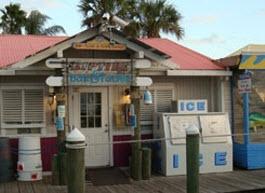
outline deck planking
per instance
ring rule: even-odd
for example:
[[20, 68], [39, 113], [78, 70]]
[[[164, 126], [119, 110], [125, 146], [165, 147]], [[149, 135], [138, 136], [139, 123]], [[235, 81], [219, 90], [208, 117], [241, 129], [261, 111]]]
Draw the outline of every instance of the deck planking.
[[[232, 172], [211, 174], [206, 174], [200, 175], [200, 193], [227, 193], [243, 191], [249, 191], [259, 189], [261, 193], [263, 188], [265, 193], [265, 170], [254, 170], [250, 171], [242, 170], [237, 170]], [[179, 176], [167, 177], [154, 175], [150, 180], [134, 181], [132, 180], [131, 184], [124, 184], [105, 186], [94, 186], [90, 183], [86, 183], [86, 193], [186, 193], [186, 176]], [[48, 178], [44, 180], [39, 182], [18, 182], [16, 181], [4, 183], [0, 183], [0, 193], [67, 193], [67, 186], [54, 186], [50, 184]]]

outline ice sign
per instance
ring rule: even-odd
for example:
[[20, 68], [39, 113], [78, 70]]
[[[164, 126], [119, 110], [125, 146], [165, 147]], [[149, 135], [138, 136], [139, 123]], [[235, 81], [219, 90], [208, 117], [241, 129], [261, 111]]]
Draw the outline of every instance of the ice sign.
[[208, 109], [207, 100], [178, 100], [178, 112], [181, 113], [189, 114], [194, 113], [204, 113], [208, 112]]

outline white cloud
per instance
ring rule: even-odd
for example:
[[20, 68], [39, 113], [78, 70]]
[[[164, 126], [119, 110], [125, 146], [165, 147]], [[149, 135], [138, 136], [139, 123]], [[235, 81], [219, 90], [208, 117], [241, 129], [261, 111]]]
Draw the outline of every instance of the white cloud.
[[260, 16], [265, 16], [265, 9], [262, 9], [258, 11], [257, 14]]
[[216, 34], [211, 34], [210, 36], [202, 38], [195, 39], [193, 38], [189, 39], [185, 39], [182, 41], [189, 44], [198, 45], [204, 45], [219, 44], [224, 44], [225, 42], [225, 40], [221, 37]]
[[218, 18], [218, 16], [212, 15], [201, 15], [199, 16], [194, 16], [190, 19], [189, 20], [190, 23], [195, 24], [211, 24], [217, 22]]

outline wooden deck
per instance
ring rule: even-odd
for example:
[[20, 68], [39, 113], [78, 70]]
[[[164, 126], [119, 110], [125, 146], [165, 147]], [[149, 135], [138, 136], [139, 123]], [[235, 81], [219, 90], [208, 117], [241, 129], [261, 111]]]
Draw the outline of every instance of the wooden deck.
[[[200, 192], [205, 193], [213, 193], [244, 192], [252, 192], [251, 190], [260, 190], [258, 191], [252, 191], [255, 192], [265, 192], [265, 170], [257, 170], [253, 171], [237, 171], [226, 173], [212, 174], [208, 174], [200, 175]], [[153, 176], [151, 180], [143, 181], [133, 181], [129, 184], [106, 186], [94, 186], [90, 184], [86, 184], [86, 193], [185, 193], [186, 177], [184, 176], [165, 177], [161, 176]], [[30, 183], [32, 182], [18, 182], [0, 183], [0, 193], [67, 193], [67, 189], [66, 186], [53, 186], [49, 184], [48, 180], [43, 180], [45, 181]]]

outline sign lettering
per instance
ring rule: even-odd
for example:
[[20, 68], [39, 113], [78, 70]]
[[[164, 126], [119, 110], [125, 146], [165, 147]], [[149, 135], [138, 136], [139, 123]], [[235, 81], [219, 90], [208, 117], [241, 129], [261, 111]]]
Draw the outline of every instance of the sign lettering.
[[131, 71], [131, 62], [129, 61], [123, 61], [119, 62], [111, 61], [106, 62], [104, 61], [100, 62], [100, 61], [93, 62], [85, 61], [76, 62], [78, 61], [74, 62], [69, 62], [69, 73], [68, 84], [71, 85], [98, 85], [96, 86], [105, 85], [126, 85], [130, 84], [132, 80]]
[[208, 112], [207, 101], [208, 100], [179, 100], [178, 103], [178, 112], [181, 113], [204, 113]]
[[247, 93], [251, 93], [251, 76], [248, 74], [245, 74], [241, 75], [239, 80], [238, 81], [238, 90], [240, 94]]

